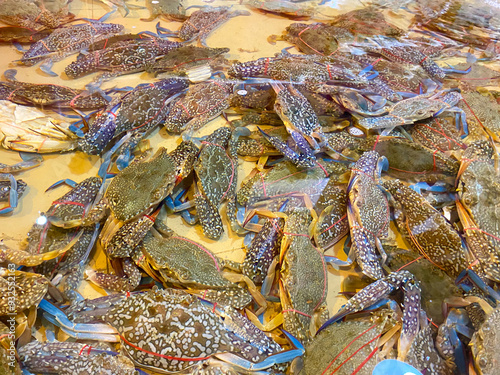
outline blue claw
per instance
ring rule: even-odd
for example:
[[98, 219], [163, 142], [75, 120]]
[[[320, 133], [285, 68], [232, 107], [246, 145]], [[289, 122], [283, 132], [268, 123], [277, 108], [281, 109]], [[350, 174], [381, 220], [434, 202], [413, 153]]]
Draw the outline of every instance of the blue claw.
[[412, 98], [418, 95], [418, 94], [413, 93], [409, 92], [398, 91], [397, 94], [399, 94], [401, 97], [406, 98]]
[[144, 35], [142, 34], [146, 35], [151, 36], [155, 38], [165, 37], [163, 36], [165, 35], [159, 35], [156, 33], [149, 31], [142, 31], [137, 34], [139, 35]]
[[9, 205], [0, 210], [0, 215], [6, 214], [11, 212], [16, 208], [18, 204], [17, 189], [17, 182], [12, 174], [0, 174], [0, 177], [10, 180], [9, 202]]
[[4, 76], [7, 80], [16, 81], [18, 80], [14, 77], [17, 75], [17, 70], [15, 69], [9, 69], [4, 72]]
[[25, 49], [20, 43], [16, 42], [12, 42], [13, 46], [20, 52], [24, 52], [23, 53], [28, 51], [28, 49]]
[[70, 336], [80, 339], [87, 339], [109, 341], [111, 335], [116, 335], [116, 331], [111, 327], [106, 324], [96, 324], [74, 323], [69, 320], [63, 311], [51, 303], [44, 299], [43, 298], [39, 305], [40, 308], [46, 312], [43, 315], [46, 320], [59, 327]]
[[352, 265], [353, 261], [348, 259], [349, 260], [344, 261], [334, 256], [324, 256], [324, 259], [326, 263], [330, 265], [334, 268], [337, 269], [340, 267], [349, 267]]
[[81, 130], [84, 124], [83, 125], [83, 121], [80, 125], [72, 124], [67, 128], [74, 133], [77, 137], [82, 138], [84, 137], [84, 132]]
[[424, 182], [419, 182], [417, 183], [409, 186], [420, 195], [422, 190], [434, 192], [438, 192], [443, 193], [441, 192], [446, 192], [447, 189], [443, 186], [439, 185], [435, 185], [431, 186], [428, 183]]
[[256, 234], [255, 232], [251, 232], [251, 231], [247, 233], [244, 238], [244, 246], [248, 248], [250, 245], [252, 241]]
[[53, 65], [53, 64], [52, 60], [48, 60], [48, 61], [44, 63], [40, 66], [40, 70], [45, 73], [51, 76], [55, 76], [54, 77], [58, 76], [57, 73], [53, 72], [51, 69]]
[[489, 286], [472, 270], [466, 269], [461, 272], [457, 278], [455, 283], [461, 287], [463, 287], [461, 284], [467, 279], [478, 288], [496, 305], [500, 300], [500, 294], [493, 289]]
[[56, 182], [47, 188], [45, 191], [46, 192], [63, 184], [66, 184], [71, 187], [74, 188], [77, 184], [76, 182], [70, 179], [64, 179]]
[[412, 366], [406, 363], [393, 359], [386, 359], [377, 364], [373, 370], [372, 375], [424, 375]]
[[115, 6], [115, 8], [98, 19], [83, 18], [81, 19], [90, 22], [104, 22], [114, 13], [115, 13], [117, 8]]
[[157, 34], [159, 35], [168, 36], [176, 36], [177, 34], [177, 33], [170, 30], [166, 28], [160, 26], [160, 22], [159, 21], [156, 25]]
[[465, 70], [461, 70], [457, 69], [452, 66], [448, 64], [447, 64], [450, 68], [441, 69], [446, 73], [450, 73], [463, 74], [467, 74], [471, 71], [472, 67], [472, 66]]

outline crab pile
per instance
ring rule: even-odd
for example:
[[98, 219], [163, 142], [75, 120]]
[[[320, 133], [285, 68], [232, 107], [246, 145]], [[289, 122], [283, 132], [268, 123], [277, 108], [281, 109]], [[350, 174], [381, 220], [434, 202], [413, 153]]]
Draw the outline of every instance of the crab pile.
[[[0, 1], [0, 20], [12, 26], [0, 27], [0, 41], [14, 43], [24, 52], [16, 69], [6, 71], [0, 85], [0, 156], [19, 151], [22, 162], [0, 164], [0, 195], [3, 230], [0, 252], [0, 373], [117, 374], [166, 373], [213, 374], [388, 374], [470, 374], [496, 374], [500, 336], [500, 219], [499, 214], [500, 178], [498, 146], [500, 140], [499, 61], [500, 8], [487, 0], [381, 1], [324, 19], [329, 3], [300, 7], [297, 2], [252, 1], [246, 5], [189, 7], [183, 2], [147, 2], [151, 17], [138, 22], [133, 34], [118, 22], [107, 23], [112, 11], [98, 19], [73, 18], [70, 6], [25, 1], [16, 8], [8, 0]], [[289, 17], [307, 17], [311, 22], [291, 22], [281, 34], [257, 42], [284, 48], [275, 55], [211, 46], [211, 31], [257, 17], [268, 20], [263, 11]], [[28, 177], [65, 155], [39, 156], [64, 152], [93, 165], [86, 179], [54, 181], [44, 194], [52, 201], [28, 216], [35, 219], [22, 244], [12, 241], [9, 228], [36, 193]], [[144, 23], [158, 17], [182, 23], [175, 32], [157, 24], [154, 33]], [[333, 306], [333, 281], [341, 278], [344, 301]], [[32, 84], [27, 73], [39, 69], [48, 82]], [[138, 79], [135, 87], [119, 87], [124, 75]], [[135, 15], [124, 2], [112, 1], [130, 17]], [[403, 27], [395, 15], [411, 20], [411, 25]]]

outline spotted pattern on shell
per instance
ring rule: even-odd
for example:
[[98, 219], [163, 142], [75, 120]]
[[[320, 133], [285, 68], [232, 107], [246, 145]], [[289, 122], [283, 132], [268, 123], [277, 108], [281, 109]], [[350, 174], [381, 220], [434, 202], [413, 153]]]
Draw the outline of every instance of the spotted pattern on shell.
[[454, 374], [453, 366], [442, 358], [436, 350], [434, 344], [433, 333], [430, 325], [426, 325], [425, 327], [421, 328], [415, 337], [406, 358], [407, 363], [413, 366], [422, 372], [431, 375], [450, 375]]
[[125, 222], [133, 219], [145, 212], [149, 208], [163, 199], [170, 193], [174, 185], [176, 177], [175, 173], [175, 166], [173, 161], [165, 148], [160, 148], [158, 151], [150, 160], [132, 163], [113, 178], [105, 194], [105, 197], [112, 211], [117, 219]]
[[413, 245], [415, 249], [419, 251], [432, 262], [442, 269], [451, 277], [457, 277], [463, 269], [467, 269], [468, 265], [465, 257], [465, 253], [460, 236], [447, 220], [437, 211], [419, 194], [398, 180], [392, 181], [385, 181], [383, 185], [391, 194], [397, 203], [401, 206], [404, 213], [404, 218], [397, 218], [398, 228], [403, 234]]
[[85, 344], [73, 342], [48, 342], [42, 343], [37, 341], [33, 341], [19, 349], [19, 354], [24, 365], [29, 371], [55, 373], [66, 375], [84, 375], [89, 374], [112, 375], [135, 375], [136, 371], [133, 362], [125, 356], [119, 354], [115, 355], [100, 352]]
[[76, 185], [71, 191], [54, 201], [51, 206], [47, 211], [48, 215], [48, 220], [54, 225], [66, 228], [71, 228], [81, 225], [83, 219], [90, 205], [94, 200], [101, 186], [102, 182], [100, 178], [96, 177], [90, 177]]
[[243, 15], [249, 15], [249, 12], [243, 11], [231, 11], [229, 7], [209, 7], [207, 8], [198, 10], [192, 13], [188, 19], [183, 23], [179, 32], [179, 37], [184, 40], [190, 40], [197, 38], [203, 42], [212, 31], [232, 17]]
[[191, 130], [195, 131], [220, 114], [224, 109], [228, 108], [233, 88], [231, 81], [226, 82], [221, 80], [211, 80], [191, 86], [185, 95], [173, 103], [169, 113], [166, 118], [164, 124], [167, 131], [175, 133], [180, 133], [186, 130]]
[[[41, 275], [19, 271], [12, 272], [4, 268], [0, 268], [0, 288], [5, 292], [0, 295], [0, 316], [6, 315], [10, 313], [18, 313], [38, 304], [48, 291], [49, 281]], [[15, 294], [14, 305], [10, 304], [13, 302], [8, 297], [12, 287], [11, 286], [12, 282], [15, 288]]]
[[475, 364], [480, 368], [482, 375], [492, 375], [496, 373], [498, 369], [498, 360], [499, 362], [498, 352], [493, 348], [497, 348], [500, 343], [499, 327], [500, 317], [500, 309], [496, 308], [493, 312], [488, 315], [487, 318], [478, 331], [474, 333], [471, 341], [473, 354], [475, 360]]
[[[160, 239], [148, 233], [145, 238], [141, 248], [148, 261], [154, 268], [159, 270], [166, 280], [179, 284], [187, 288], [200, 291], [209, 301], [211, 296], [216, 302], [222, 298], [226, 299], [226, 303], [238, 308], [244, 307], [251, 302], [251, 297], [246, 290], [224, 278], [221, 273], [221, 265], [216, 256], [203, 246], [187, 238], [176, 236]], [[205, 295], [204, 289], [209, 289]]]
[[257, 284], [262, 284], [268, 273], [269, 268], [272, 262], [279, 253], [279, 252], [284, 224], [284, 218], [269, 218], [264, 224], [261, 229], [252, 240], [250, 246], [246, 250], [246, 254], [242, 266], [242, 273], [250, 278]]
[[136, 265], [129, 258], [125, 258], [122, 262], [123, 275], [111, 274], [102, 272], [88, 271], [88, 279], [90, 280], [99, 286], [106, 289], [118, 292], [131, 291], [135, 289], [139, 286], [142, 276], [140, 271]]
[[105, 318], [108, 323], [118, 330], [122, 340], [122, 350], [137, 363], [148, 368], [156, 368], [168, 371], [181, 371], [198, 364], [216, 353], [231, 351], [232, 347], [231, 340], [219, 318], [196, 298], [183, 292], [171, 290], [150, 290], [144, 293], [131, 296], [109, 310]]
[[376, 151], [370, 151], [364, 153], [351, 170], [351, 177], [348, 189], [348, 219], [355, 249], [356, 258], [362, 269], [363, 273], [372, 278], [379, 279], [383, 276], [381, 265], [376, 253], [377, 241], [388, 236], [389, 220], [389, 208], [387, 198], [377, 185], [380, 178], [377, 166], [381, 157]]
[[156, 38], [145, 38], [131, 41], [119, 42], [110, 47], [92, 52], [80, 57], [65, 68], [65, 72], [68, 77], [74, 79], [90, 74], [97, 71], [107, 71], [114, 75], [124, 74], [137, 72], [145, 70], [147, 66], [153, 64], [157, 58], [171, 50], [180, 47], [182, 43]]
[[324, 320], [326, 307], [325, 300], [327, 293], [327, 279], [326, 266], [323, 259], [323, 255], [312, 245], [308, 230], [312, 220], [309, 210], [304, 207], [296, 207], [289, 213], [285, 224], [282, 245], [281, 279], [289, 304], [282, 301], [284, 322], [282, 327], [302, 342], [308, 342], [311, 338], [309, 331], [312, 316], [316, 313], [321, 313]]
[[54, 61], [60, 60], [69, 55], [77, 52], [88, 47], [90, 44], [114, 35], [121, 32], [124, 27], [123, 25], [97, 22], [92, 22], [91, 24], [87, 23], [59, 28], [45, 38], [31, 45], [28, 51], [25, 52], [21, 60], [26, 65], [31, 66], [42, 60], [49, 58]]

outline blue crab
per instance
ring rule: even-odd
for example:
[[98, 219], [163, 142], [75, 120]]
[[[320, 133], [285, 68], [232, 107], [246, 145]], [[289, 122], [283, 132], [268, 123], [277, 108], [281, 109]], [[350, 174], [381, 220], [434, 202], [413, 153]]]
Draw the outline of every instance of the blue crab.
[[424, 197], [405, 185], [399, 180], [385, 181], [383, 185], [392, 196], [395, 207], [395, 216], [397, 225], [404, 237], [408, 239], [415, 249], [437, 266], [445, 271], [449, 276], [454, 277], [458, 276], [462, 270], [467, 269], [469, 265], [467, 261], [464, 246], [461, 238], [459, 234], [445, 218], [426, 201]]
[[319, 333], [328, 328], [332, 323], [336, 322], [350, 314], [361, 311], [379, 302], [396, 290], [400, 289], [404, 289], [404, 307], [401, 333], [398, 344], [398, 359], [403, 360], [405, 359], [419, 330], [421, 315], [421, 293], [419, 283], [411, 273], [405, 270], [393, 272], [365, 287], [358, 292], [332, 317], [320, 328]]
[[392, 129], [397, 126], [411, 124], [417, 121], [429, 118], [437, 115], [445, 111], [455, 112], [460, 115], [464, 133], [468, 135], [468, 130], [464, 112], [456, 106], [462, 98], [460, 92], [451, 90], [446, 90], [435, 93], [429, 93], [420, 95], [400, 101], [387, 109], [382, 109], [372, 114], [368, 114], [376, 117], [363, 118], [358, 121], [359, 125], [366, 129]]
[[[270, 82], [275, 90], [277, 95], [274, 108], [284, 123], [287, 130], [299, 149], [300, 153], [295, 152], [277, 138], [267, 137], [270, 143], [286, 156], [286, 157], [299, 166], [306, 167], [311, 167], [315, 166], [317, 162], [314, 153], [319, 151], [321, 146], [327, 145], [327, 141], [323, 132], [317, 116], [308, 100], [292, 85], [284, 86], [280, 83]], [[315, 137], [319, 138], [320, 144], [316, 141]]]
[[[99, 177], [90, 177], [77, 184], [71, 181], [70, 183], [72, 187], [71, 191], [54, 201], [47, 211], [47, 218], [52, 225], [63, 228], [73, 228], [81, 226], [85, 217], [94, 201], [100, 189], [101, 189], [102, 181]], [[57, 185], [57, 183], [52, 186], [49, 189]]]
[[[110, 325], [97, 325], [77, 323], [68, 320], [63, 312], [47, 302], [41, 307], [54, 317], [47, 317], [66, 332], [78, 337], [98, 338], [121, 342], [121, 351], [129, 357], [137, 366], [155, 371], [169, 373], [188, 371], [195, 373], [206, 367], [221, 367], [227, 370], [249, 372], [266, 370], [277, 364], [288, 362], [303, 353], [303, 349], [297, 341], [293, 339], [293, 345], [298, 345], [298, 349], [283, 351], [280, 346], [270, 339], [243, 316], [233, 309], [222, 305], [215, 305], [198, 299], [182, 291], [170, 289], [160, 290], [155, 288], [144, 293], [125, 295], [110, 295], [104, 300], [83, 301], [71, 310], [76, 321], [101, 320]], [[91, 334], [79, 333], [83, 329]], [[94, 307], [100, 307], [93, 312]]]
[[105, 213], [105, 208], [110, 208], [115, 218], [122, 222], [128, 222], [137, 219], [154, 207], [172, 192], [176, 182], [189, 174], [198, 150], [192, 142], [182, 142], [175, 150], [169, 153], [165, 148], [160, 148], [152, 158], [148, 160], [141, 159], [135, 161], [116, 175], [112, 180], [105, 193], [102, 201], [98, 203], [88, 217], [86, 222], [98, 221]]
[[291, 81], [297, 85], [304, 85], [308, 90], [325, 94], [335, 94], [342, 92], [342, 88], [349, 87], [375, 93], [393, 101], [401, 100], [401, 96], [394, 91], [390, 86], [378, 77], [374, 77], [365, 66], [347, 56], [337, 56], [333, 58], [310, 55], [294, 55], [287, 52], [283, 52], [271, 58], [262, 58], [252, 61], [233, 64], [229, 71], [230, 75], [238, 78], [257, 77], [269, 77], [273, 79], [287, 82]]
[[353, 243], [353, 248], [356, 259], [364, 274], [373, 279], [381, 279], [384, 275], [380, 262], [376, 255], [376, 249], [381, 253], [383, 263], [385, 259], [385, 254], [380, 240], [388, 237], [389, 223], [389, 208], [388, 201], [384, 193], [379, 187], [381, 170], [388, 168], [387, 159], [374, 151], [370, 151], [363, 154], [351, 170], [351, 177], [347, 191], [349, 199], [347, 212]]
[[44, 3], [37, 3], [26, 0], [14, 1], [16, 0], [3, 0], [0, 15], [0, 20], [7, 24], [25, 27], [34, 30], [42, 30], [48, 28], [53, 29], [58, 27], [62, 24], [71, 20], [75, 16], [68, 12], [68, 5], [66, 4], [58, 9], [54, 9], [54, 11], [49, 10]]
[[327, 270], [325, 261], [321, 252], [312, 245], [309, 229], [313, 219], [308, 208], [304, 207], [297, 207], [285, 212], [287, 216], [284, 229], [284, 235], [281, 243], [280, 256], [281, 269], [280, 288], [280, 294], [284, 322], [283, 327], [304, 344], [309, 341], [317, 328], [329, 317], [326, 307], [327, 283]]
[[82, 90], [74, 89], [60, 85], [48, 84], [36, 84], [24, 82], [20, 82], [15, 79], [16, 70], [11, 69], [3, 73], [8, 81], [0, 83], [3, 86], [1, 92], [6, 94], [0, 96], [1, 100], [9, 100], [15, 103], [25, 105], [35, 105], [43, 108], [54, 107], [58, 109], [76, 109], [87, 110], [103, 108], [109, 103], [100, 93], [91, 94]]
[[237, 284], [230, 281], [224, 277], [223, 268], [239, 268], [239, 265], [234, 265], [217, 257], [200, 244], [189, 239], [175, 235], [167, 237], [162, 237], [157, 234], [148, 233], [138, 249], [133, 255], [134, 260], [153, 277], [161, 280], [168, 285], [178, 285], [186, 288], [192, 293], [197, 294], [210, 301], [232, 306], [236, 308], [242, 308], [248, 305], [252, 300], [251, 295]]
[[68, 77], [74, 79], [90, 74], [97, 71], [105, 71], [100, 76], [96, 78], [96, 81], [101, 82], [106, 79], [116, 76], [144, 71], [148, 65], [152, 65], [156, 59], [170, 51], [181, 46], [181, 43], [151, 36], [140, 39], [115, 43], [112, 46], [83, 55], [65, 68], [65, 72]]
[[205, 45], [205, 40], [213, 30], [231, 18], [238, 16], [247, 16], [251, 14], [247, 11], [231, 11], [231, 8], [223, 6], [217, 7], [206, 6], [192, 13], [187, 20], [184, 21], [179, 31], [174, 35], [185, 41], [192, 41], [196, 39], [200, 42], [198, 43]]
[[94, 347], [87, 344], [74, 342], [62, 342], [56, 341], [43, 343], [35, 340], [19, 348], [19, 356], [25, 368], [29, 371], [37, 372], [65, 374], [68, 375], [73, 374], [106, 373], [112, 375], [133, 375], [137, 374], [132, 360], [123, 355], [115, 353], [108, 349]]
[[223, 110], [229, 107], [230, 99], [233, 94], [234, 83], [228, 80], [216, 79], [213, 79], [191, 86], [185, 95], [176, 100], [173, 104], [165, 120], [164, 125], [167, 131], [175, 133], [180, 133], [184, 131], [191, 132], [198, 130], [209, 121], [221, 114]]
[[[0, 298], [0, 315], [7, 315], [13, 313], [18, 313], [28, 309], [39, 304], [39, 303], [48, 291], [49, 283], [47, 279], [41, 275], [35, 273], [31, 273], [15, 270], [15, 267], [10, 266], [7, 268], [0, 267], [0, 281], [2, 292]], [[16, 297], [8, 299], [9, 295]]]
[[34, 65], [43, 60], [50, 60], [48, 64], [44, 69], [48, 74], [55, 75], [50, 70], [51, 61], [60, 61], [67, 56], [86, 48], [91, 44], [97, 41], [105, 39], [121, 32], [124, 27], [123, 25], [100, 22], [89, 22], [80, 24], [58, 28], [53, 33], [30, 46], [29, 50], [25, 52], [21, 60], [23, 64], [30, 66]]
[[133, 90], [120, 99], [119, 104], [113, 103], [109, 105], [105, 112], [99, 114], [91, 124], [89, 129], [78, 142], [80, 149], [84, 152], [92, 155], [101, 153], [111, 140], [118, 137], [126, 132], [144, 132], [146, 134], [163, 121], [167, 115], [170, 108], [170, 103], [175, 99], [177, 94], [189, 86], [185, 80], [174, 78], [169, 78], [149, 84], [139, 85]]
[[194, 169], [196, 176], [196, 185], [195, 204], [198, 218], [202, 226], [204, 234], [209, 238], [215, 240], [219, 239], [223, 231], [222, 221], [219, 212], [219, 205], [226, 199], [228, 203], [227, 208], [227, 214], [233, 231], [240, 232], [241, 230], [236, 219], [236, 193], [237, 171], [238, 162], [235, 147], [235, 141], [232, 133], [230, 129], [225, 126], [216, 130], [202, 142], [202, 146], [196, 162], [194, 165]]

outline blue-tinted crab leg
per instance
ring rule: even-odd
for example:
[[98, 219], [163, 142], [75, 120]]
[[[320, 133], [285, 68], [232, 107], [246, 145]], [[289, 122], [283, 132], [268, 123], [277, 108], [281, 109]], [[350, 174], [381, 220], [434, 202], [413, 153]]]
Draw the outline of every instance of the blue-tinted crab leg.
[[41, 65], [40, 66], [40, 70], [45, 73], [51, 76], [57, 77], [59, 75], [51, 70], [53, 63], [51, 59], [50, 59]]
[[288, 159], [298, 166], [311, 167], [315, 166], [316, 164], [313, 156], [309, 155], [300, 155], [294, 151], [283, 142], [276, 137], [270, 136], [266, 133], [259, 127], [257, 128], [273, 146]]
[[373, 370], [372, 375], [424, 375], [412, 366], [404, 362], [398, 360], [392, 359], [386, 359], [377, 364]]
[[44, 299], [39, 304], [40, 308], [45, 311], [44, 316], [48, 321], [58, 326], [65, 332], [73, 337], [104, 341], [111, 342], [119, 342], [119, 338], [116, 331], [113, 328], [106, 324], [102, 324], [98, 323], [94, 324], [76, 323], [71, 322], [62, 311], [51, 303]]
[[12, 81], [16, 81], [18, 80], [14, 77], [17, 75], [17, 70], [15, 69], [9, 69], [4, 72], [4, 76], [7, 80]]
[[27, 153], [23, 152], [19, 152], [20, 157], [24, 161], [12, 165], [8, 165], [0, 163], [0, 173], [14, 173], [36, 167], [36, 166], [40, 165], [43, 160], [42, 156], [38, 154]]
[[164, 27], [162, 27], [161, 28], [160, 23], [159, 21], [156, 25], [156, 30], [158, 35], [165, 37], [170, 36], [177, 36], [178, 34], [178, 33]]
[[23, 53], [28, 51], [30, 49], [25, 49], [20, 43], [16, 42], [12, 42], [12, 44], [18, 51]]
[[260, 371], [268, 369], [274, 365], [289, 362], [305, 353], [305, 348], [298, 340], [287, 332], [283, 331], [294, 347], [294, 349], [288, 350], [271, 355], [259, 363], [254, 363], [244, 359], [232, 353], [215, 354], [216, 357], [241, 368], [251, 371]]
[[12, 212], [14, 208], [16, 208], [18, 203], [17, 182], [12, 174], [0, 174], [0, 179], [6, 179], [10, 180], [11, 186], [10, 185], [9, 198], [9, 204], [6, 208], [0, 209], [0, 214], [6, 214]]
[[46, 192], [59, 186], [63, 184], [65, 184], [71, 187], [71, 188], [75, 188], [77, 184], [74, 180], [68, 179], [63, 179], [65, 180], [60, 180], [56, 182], [47, 188], [45, 191]]
[[425, 191], [438, 192], [442, 193], [447, 191], [446, 187], [441, 185], [434, 185], [432, 186], [425, 182], [418, 182], [418, 183], [408, 186], [418, 193], [421, 194], [422, 189], [423, 190]]
[[448, 64], [447, 65], [451, 68], [442, 68], [442, 70], [446, 73], [466, 74], [470, 73], [472, 66], [465, 70], [461, 70], [457, 69], [452, 66]]
[[110, 16], [116, 12], [116, 8], [114, 9], [100, 17], [99, 19], [82, 18], [80, 19], [86, 21], [91, 22], [105, 22]]
[[472, 270], [466, 269], [461, 272], [457, 278], [455, 282], [457, 285], [462, 286], [461, 284], [464, 280], [468, 279], [477, 287], [496, 305], [500, 300], [500, 294], [493, 289], [489, 286]]

